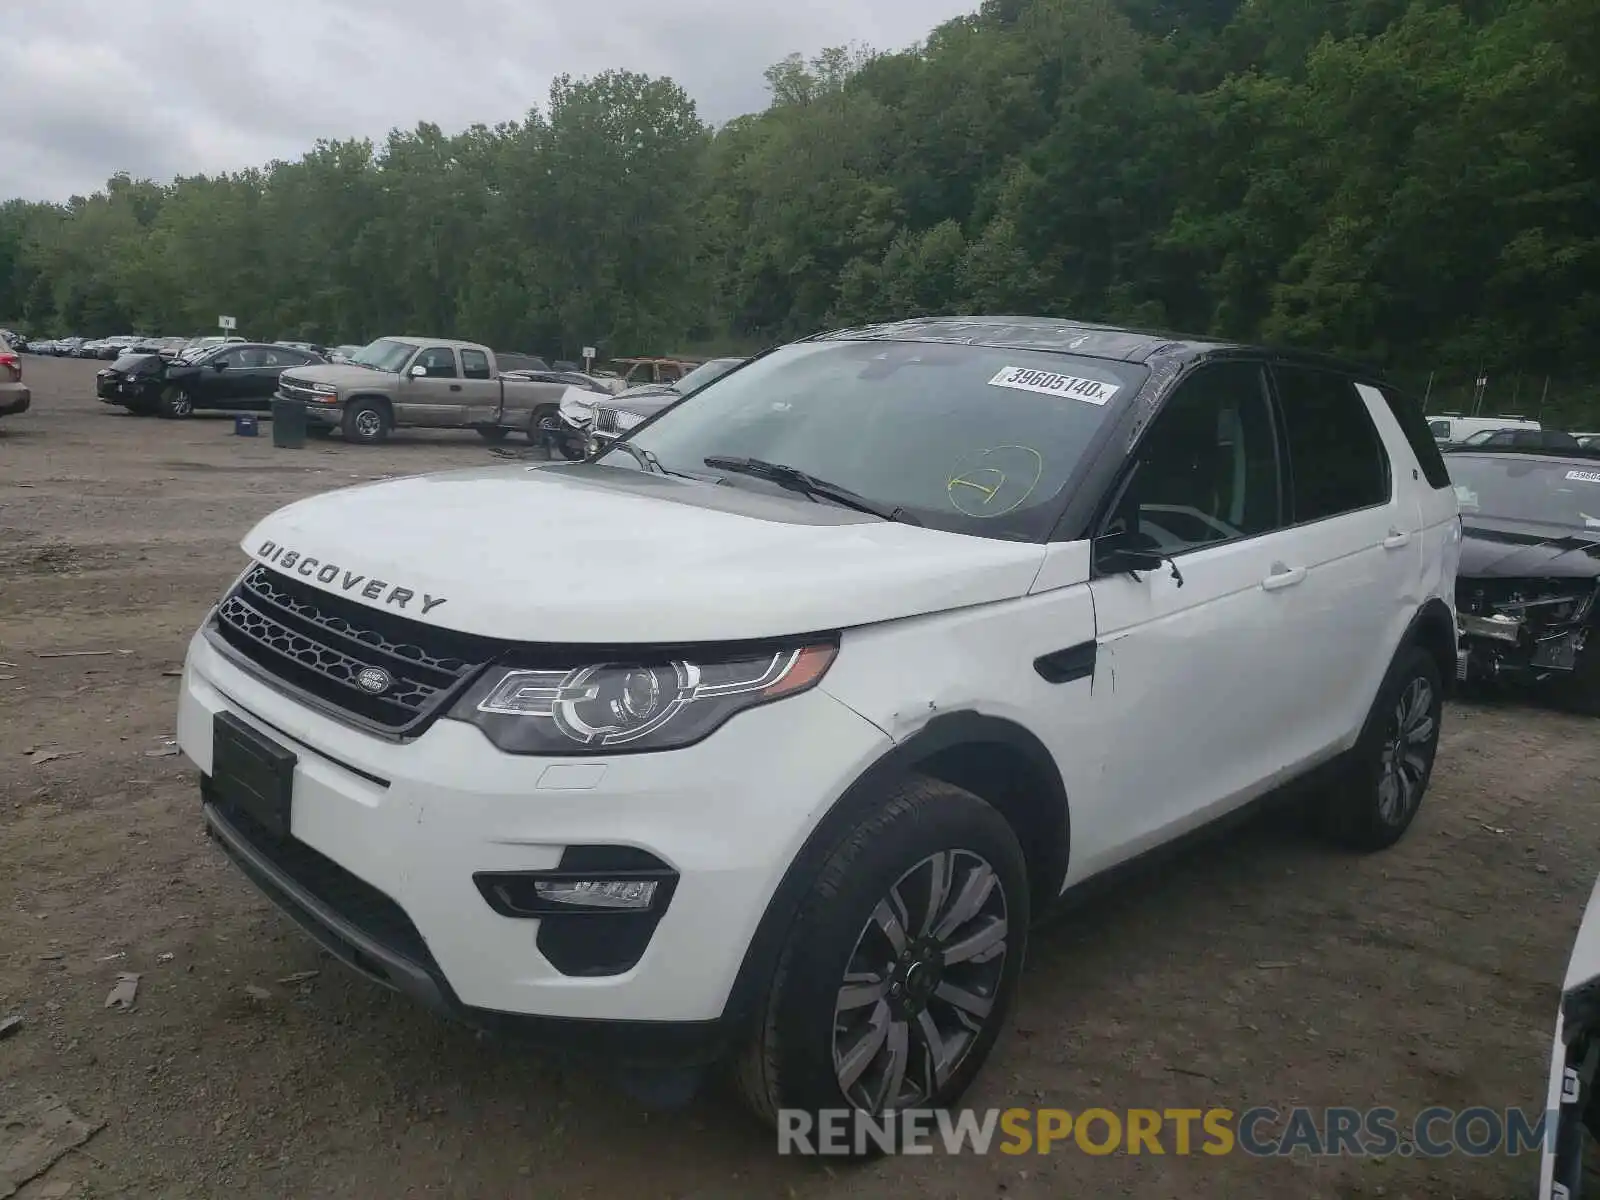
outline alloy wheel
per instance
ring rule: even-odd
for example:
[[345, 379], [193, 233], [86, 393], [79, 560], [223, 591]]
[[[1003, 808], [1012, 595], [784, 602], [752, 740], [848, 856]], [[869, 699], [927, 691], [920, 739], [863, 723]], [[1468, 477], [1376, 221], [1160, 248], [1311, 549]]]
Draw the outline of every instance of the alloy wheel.
[[964, 849], [933, 853], [906, 872], [877, 904], [860, 935], [836, 998], [832, 1047], [836, 1081], [847, 1100], [858, 1109], [875, 1114], [926, 1104], [941, 1091], [982, 1035], [999, 992], [1007, 954], [1008, 916], [1004, 888], [996, 871], [984, 857]]
[[1434, 691], [1427, 678], [1416, 677], [1409, 682], [1401, 693], [1392, 712], [1382, 751], [1378, 790], [1378, 809], [1380, 818], [1389, 825], [1398, 825], [1405, 821], [1420, 803], [1430, 766], [1430, 751], [1437, 734], [1437, 723], [1433, 715]]
[[375, 438], [381, 433], [382, 425], [381, 415], [374, 409], [365, 409], [356, 414], [354, 424], [356, 431], [361, 438], [369, 440]]

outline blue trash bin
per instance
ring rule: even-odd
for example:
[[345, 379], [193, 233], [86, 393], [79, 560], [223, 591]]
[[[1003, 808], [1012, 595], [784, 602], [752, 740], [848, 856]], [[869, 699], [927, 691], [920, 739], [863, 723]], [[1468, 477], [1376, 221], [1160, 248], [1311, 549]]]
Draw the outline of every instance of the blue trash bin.
[[249, 437], [258, 437], [258, 417], [251, 415], [238, 415], [235, 419], [234, 432], [236, 436]]

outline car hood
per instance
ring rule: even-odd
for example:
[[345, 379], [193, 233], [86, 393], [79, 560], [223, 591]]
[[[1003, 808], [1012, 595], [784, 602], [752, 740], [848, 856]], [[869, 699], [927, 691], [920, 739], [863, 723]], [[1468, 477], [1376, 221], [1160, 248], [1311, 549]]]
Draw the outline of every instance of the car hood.
[[365, 387], [386, 387], [394, 385], [400, 379], [397, 373], [379, 371], [352, 364], [329, 364], [323, 365], [296, 366], [285, 370], [284, 375], [298, 381], [331, 384], [342, 391]]
[[678, 393], [670, 390], [636, 395], [621, 395], [614, 398], [607, 406], [643, 417], [652, 416], [685, 398]]
[[1463, 521], [1463, 543], [1458, 575], [1471, 578], [1600, 578], [1600, 529], [1591, 530], [1575, 527], [1474, 516]]
[[364, 485], [298, 501], [261, 521], [241, 546], [256, 559], [336, 594], [449, 629], [520, 641], [565, 644], [699, 642], [765, 638], [831, 630], [1025, 596], [1043, 561], [1044, 546], [968, 536], [895, 523], [786, 494], [588, 464], [489, 467]]

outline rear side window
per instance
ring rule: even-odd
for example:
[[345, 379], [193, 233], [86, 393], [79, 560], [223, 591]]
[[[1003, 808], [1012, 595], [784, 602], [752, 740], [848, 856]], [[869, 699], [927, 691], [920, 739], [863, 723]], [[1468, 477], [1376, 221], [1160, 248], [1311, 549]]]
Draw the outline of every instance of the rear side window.
[[1428, 421], [1416, 400], [1388, 386], [1379, 389], [1417, 459], [1430, 486], [1436, 489], [1443, 489], [1452, 486], [1449, 474], [1438, 446], [1438, 439], [1449, 439], [1451, 430], [1450, 421], [1444, 420]]
[[486, 354], [481, 351], [469, 349], [461, 349], [460, 354], [464, 379], [486, 380], [491, 378], [489, 362]]
[[1390, 474], [1388, 458], [1364, 401], [1350, 380], [1334, 373], [1293, 366], [1275, 366], [1274, 371], [1283, 410], [1290, 461], [1292, 507], [1296, 524], [1311, 522], [1386, 503], [1390, 495]]

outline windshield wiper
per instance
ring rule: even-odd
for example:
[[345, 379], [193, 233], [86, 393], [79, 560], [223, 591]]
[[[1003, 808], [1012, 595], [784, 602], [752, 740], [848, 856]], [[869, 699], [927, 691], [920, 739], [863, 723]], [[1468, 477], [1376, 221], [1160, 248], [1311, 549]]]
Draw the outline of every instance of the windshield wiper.
[[902, 507], [876, 502], [840, 485], [819, 479], [795, 467], [747, 457], [714, 456], [703, 459], [706, 466], [714, 469], [760, 478], [819, 501], [825, 500], [850, 509], [889, 520], [920, 526], [922, 522]]

